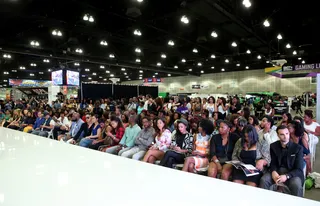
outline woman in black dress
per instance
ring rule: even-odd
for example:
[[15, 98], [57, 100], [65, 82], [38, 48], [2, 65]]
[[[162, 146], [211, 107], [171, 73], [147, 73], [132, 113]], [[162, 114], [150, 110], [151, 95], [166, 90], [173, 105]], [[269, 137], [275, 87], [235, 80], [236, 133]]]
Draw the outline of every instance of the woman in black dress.
[[258, 135], [255, 128], [251, 125], [247, 125], [243, 130], [243, 137], [237, 141], [233, 152], [232, 159], [234, 161], [240, 161], [245, 164], [250, 164], [256, 167], [260, 172], [260, 174], [253, 176], [247, 177], [244, 173], [240, 168], [238, 169], [234, 168], [232, 178], [233, 176], [233, 182], [239, 183], [241, 184], [245, 184], [256, 187], [258, 185], [264, 169], [270, 164], [271, 160], [270, 153], [270, 149], [267, 141], [263, 140], [260, 141]]

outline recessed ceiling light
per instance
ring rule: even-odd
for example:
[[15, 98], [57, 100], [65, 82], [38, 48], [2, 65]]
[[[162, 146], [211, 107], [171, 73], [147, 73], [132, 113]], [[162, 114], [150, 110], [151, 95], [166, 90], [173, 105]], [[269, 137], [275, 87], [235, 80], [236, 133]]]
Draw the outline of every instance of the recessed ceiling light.
[[151, 76], [154, 78], [155, 78], [155, 76]]
[[100, 65], [100, 66], [101, 69], [105, 69], [105, 66], [104, 65]]
[[249, 49], [245, 52], [248, 54], [251, 54], [251, 51]]
[[101, 79], [104, 77], [100, 76], [98, 77]]
[[223, 68], [220, 70], [224, 72], [226, 70]]
[[88, 80], [92, 80], [92, 78], [90, 77], [88, 77]]
[[124, 75], [127, 75], [127, 73], [124, 73]]
[[56, 29], [55, 29], [52, 31], [52, 35], [55, 36], [61, 37], [62, 36], [62, 32], [60, 30]]
[[139, 36], [143, 35], [142, 34], [140, 30], [136, 29], [135, 29], [133, 33], [135, 34], [133, 35]]
[[293, 55], [297, 55], [297, 52], [295, 51], [293, 51]]
[[139, 77], [139, 79], [142, 79], [142, 77]]
[[139, 74], [139, 76], [144, 76], [141, 74]]
[[48, 59], [44, 59], [43, 62], [48, 63], [50, 63], [50, 60]]
[[198, 51], [195, 47], [193, 50], [193, 53], [198, 53]]
[[181, 62], [185, 63], [186, 61], [186, 59], [182, 59]]
[[269, 62], [271, 61], [266, 61], [267, 64], [271, 63]]
[[162, 65], [159, 61], [157, 64], [157, 66], [161, 66]]
[[218, 36], [217, 32], [213, 31], [211, 34], [212, 37], [217, 38]]
[[107, 71], [105, 72], [109, 74], [111, 72], [109, 70], [105, 70]]
[[94, 73], [92, 74], [95, 76], [98, 74]]
[[263, 23], [264, 26], [266, 27], [270, 27], [270, 22], [266, 19]]
[[301, 60], [303, 58], [299, 57], [298, 60]]
[[38, 66], [34, 63], [31, 63], [30, 66], [34, 67]]
[[125, 68], [121, 68], [121, 71], [125, 71], [126, 69]]
[[139, 73], [143, 73], [143, 70], [139, 70]]
[[259, 55], [258, 54], [257, 59], [261, 59], [261, 56]]
[[20, 70], [24, 70], [27, 69], [23, 66], [20, 66], [19, 68]]
[[8, 82], [8, 80], [3, 80], [3, 82]]
[[137, 2], [142, 3], [144, 1], [142, 0], [137, 0]]
[[40, 43], [38, 41], [32, 40], [30, 43], [31, 46], [35, 47], [39, 47], [40, 45]]
[[136, 59], [136, 62], [139, 63], [142, 61], [140, 59]]
[[107, 81], [107, 79], [102, 79], [105, 81]]
[[302, 64], [305, 64], [305, 61], [303, 59]]
[[173, 67], [176, 69], [178, 69], [178, 66], [176, 65]]
[[168, 45], [172, 46], [176, 45], [175, 44], [173, 40], [169, 40], [168, 43]]
[[158, 75], [158, 73], [155, 73], [155, 75]]
[[80, 66], [80, 63], [76, 63], [78, 62], [74, 63], [75, 66]]
[[43, 72], [39, 72], [39, 74], [45, 74]]
[[110, 74], [110, 77], [114, 77], [114, 74]]
[[287, 49], [290, 49], [291, 47], [292, 46], [288, 43], [286, 46]]
[[184, 14], [181, 18], [181, 22], [185, 24], [188, 24], [189, 22], [189, 20], [187, 16], [185, 15]]
[[115, 58], [114, 54], [110, 54], [109, 57], [110, 58]]
[[108, 46], [108, 45], [107, 41], [103, 40], [101, 42], [100, 40], [100, 45], [104, 46]]
[[278, 34], [277, 39], [280, 40], [283, 38], [281, 34]]
[[199, 61], [197, 65], [199, 66], [202, 66], [202, 63], [200, 62]]
[[212, 59], [216, 58], [216, 57], [213, 53], [211, 56]]
[[4, 72], [5, 75], [8, 75], [10, 73], [8, 72]]
[[165, 59], [167, 56], [165, 54], [161, 54], [161, 58]]
[[203, 69], [202, 71], [201, 69], [201, 73], [204, 73]]
[[30, 73], [30, 76], [34, 76], [34, 74], [32, 73]]
[[231, 46], [233, 47], [237, 47], [237, 43], [236, 42], [232, 42]]
[[88, 15], [90, 14], [85, 14], [83, 17], [84, 22], [85, 21], [88, 21], [92, 23], [93, 22], [95, 21], [93, 17], [94, 16]]
[[246, 69], [249, 69], [249, 66], [246, 66]]
[[129, 78], [129, 76], [126, 76], [126, 78]]
[[91, 70], [88, 68], [86, 68], [85, 71], [88, 72]]
[[239, 67], [240, 67], [240, 63], [237, 63], [236, 66]]
[[79, 48], [78, 48], [74, 51], [77, 53], [82, 54], [83, 52], [83, 50]]
[[11, 59], [12, 58], [10, 54], [5, 54], [4, 53], [3, 58]]
[[141, 53], [141, 49], [140, 48], [136, 48], [135, 51], [137, 53]]
[[229, 60], [227, 59], [225, 59], [225, 63], [229, 63]]
[[171, 75], [172, 74], [168, 74], [169, 78]]
[[49, 69], [48, 68], [48, 72], [51, 72], [53, 70]]
[[191, 72], [192, 70], [190, 67], [189, 71]]
[[211, 69], [215, 69], [214, 65], [213, 67], [212, 65]]

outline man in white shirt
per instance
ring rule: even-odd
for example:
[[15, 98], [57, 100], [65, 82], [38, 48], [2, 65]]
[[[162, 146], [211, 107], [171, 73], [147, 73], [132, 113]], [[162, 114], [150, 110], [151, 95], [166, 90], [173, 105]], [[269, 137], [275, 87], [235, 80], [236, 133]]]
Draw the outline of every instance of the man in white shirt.
[[53, 119], [55, 122], [55, 126], [53, 130], [53, 135], [54, 139], [56, 139], [57, 141], [58, 136], [58, 132], [61, 132], [61, 134], [65, 134], [69, 129], [70, 128], [70, 124], [71, 124], [67, 117], [65, 117], [65, 115], [63, 111], [60, 113], [60, 117], [58, 119], [54, 118]]
[[129, 101], [127, 108], [128, 111], [130, 111], [137, 108], [137, 105], [134, 103], [132, 98], [130, 98]]
[[279, 140], [278, 136], [276, 132], [277, 131], [275, 131], [271, 129], [274, 123], [272, 117], [268, 116], [264, 116], [264, 119], [263, 117], [260, 127], [261, 125], [262, 130], [260, 130], [258, 134], [259, 136], [259, 140], [263, 140], [267, 141], [269, 145]]

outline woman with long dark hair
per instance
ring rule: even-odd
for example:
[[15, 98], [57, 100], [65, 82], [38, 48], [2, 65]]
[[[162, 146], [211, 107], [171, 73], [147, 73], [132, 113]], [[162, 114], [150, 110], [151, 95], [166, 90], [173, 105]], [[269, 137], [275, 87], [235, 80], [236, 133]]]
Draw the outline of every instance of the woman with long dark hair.
[[167, 167], [172, 168], [174, 164], [182, 164], [184, 161], [185, 157], [186, 157], [190, 154], [191, 154], [193, 147], [193, 136], [188, 131], [188, 121], [184, 119], [179, 119], [181, 120], [177, 120], [177, 125], [178, 129], [176, 131], [175, 138], [172, 142], [170, 148], [172, 150], [168, 150], [165, 154], [164, 157], [161, 161], [160, 165]]
[[166, 121], [164, 118], [160, 118], [156, 120], [155, 129], [155, 144], [152, 146], [150, 148], [146, 154], [143, 159], [144, 162], [153, 163], [151, 164], [155, 163], [156, 160], [161, 160], [163, 157], [166, 151], [168, 150], [171, 143], [171, 133], [167, 128]]
[[291, 121], [292, 123], [292, 115], [289, 113], [285, 113], [282, 115], [282, 119], [277, 125], [278, 128], [281, 124], [282, 125], [288, 126], [288, 125]]
[[103, 146], [100, 147], [99, 150], [104, 151], [109, 147], [118, 145], [122, 138], [125, 132], [125, 129], [120, 119], [121, 118], [119, 118], [115, 116], [111, 116], [110, 121], [110, 125], [106, 126], [105, 133], [105, 137], [103, 142]]
[[229, 108], [229, 107], [226, 103], [226, 99], [224, 97], [220, 97], [217, 101], [217, 107], [218, 113], [219, 111], [222, 115], [222, 119], [224, 120], [226, 116], [227, 111]]
[[232, 177], [234, 182], [241, 184], [245, 184], [256, 187], [258, 184], [259, 186], [260, 179], [263, 173], [261, 172], [271, 163], [270, 149], [269, 144], [265, 141], [259, 141], [259, 137], [257, 132], [255, 128], [251, 125], [246, 125], [243, 130], [243, 137], [237, 141], [233, 152], [232, 159], [234, 161], [240, 161], [245, 164], [250, 164], [257, 168], [261, 173], [258, 175], [247, 177], [241, 168], [237, 169], [238, 168], [233, 168], [233, 172]]
[[256, 131], [259, 132], [261, 130], [259, 121], [257, 117], [253, 115], [250, 115], [248, 119], [248, 123], [251, 125], [255, 127]]

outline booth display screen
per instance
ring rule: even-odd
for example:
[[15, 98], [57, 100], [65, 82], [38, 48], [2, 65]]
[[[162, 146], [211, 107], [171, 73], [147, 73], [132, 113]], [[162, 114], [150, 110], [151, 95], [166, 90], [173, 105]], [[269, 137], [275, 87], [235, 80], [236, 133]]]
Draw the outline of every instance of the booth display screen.
[[52, 72], [51, 77], [52, 75], [52, 84], [55, 85], [62, 85], [63, 83], [63, 71], [61, 70], [56, 71]]
[[69, 71], [68, 69], [67, 74], [67, 85], [79, 86], [80, 82], [79, 77], [79, 72]]

